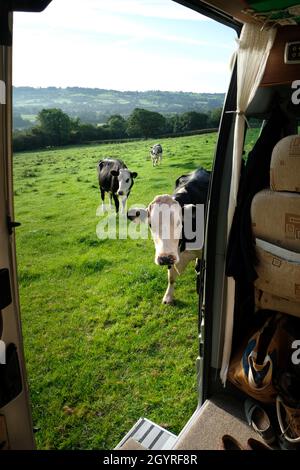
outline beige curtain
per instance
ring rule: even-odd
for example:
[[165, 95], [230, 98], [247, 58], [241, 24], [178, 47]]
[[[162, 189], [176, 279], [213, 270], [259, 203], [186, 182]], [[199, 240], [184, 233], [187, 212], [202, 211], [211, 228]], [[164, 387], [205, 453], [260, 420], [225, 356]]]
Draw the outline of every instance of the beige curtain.
[[[244, 24], [239, 41], [239, 47], [236, 55], [237, 59], [237, 104], [234, 137], [231, 184], [228, 214], [228, 236], [229, 234], [236, 205], [237, 195], [240, 176], [241, 165], [245, 126], [245, 114], [249, 105], [254, 97], [262, 79], [268, 57], [276, 36], [276, 28], [262, 30], [261, 27], [253, 24]], [[226, 290], [227, 296], [226, 307], [225, 336], [221, 372], [221, 379], [224, 384], [226, 381], [228, 368], [231, 352], [235, 287], [235, 283], [234, 279], [230, 277], [226, 279]]]

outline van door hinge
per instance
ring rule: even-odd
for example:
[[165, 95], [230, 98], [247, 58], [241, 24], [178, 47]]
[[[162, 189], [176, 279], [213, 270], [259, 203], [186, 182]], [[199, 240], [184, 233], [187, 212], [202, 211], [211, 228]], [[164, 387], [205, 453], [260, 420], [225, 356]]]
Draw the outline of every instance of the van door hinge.
[[198, 333], [199, 341], [199, 355], [202, 359], [204, 355], [204, 347], [205, 329], [204, 322], [203, 317], [200, 325], [199, 328], [199, 335]]
[[21, 226], [21, 223], [16, 221], [12, 221], [10, 216], [7, 216], [7, 225], [9, 234], [10, 236], [13, 232], [13, 230], [16, 226], [17, 227]]

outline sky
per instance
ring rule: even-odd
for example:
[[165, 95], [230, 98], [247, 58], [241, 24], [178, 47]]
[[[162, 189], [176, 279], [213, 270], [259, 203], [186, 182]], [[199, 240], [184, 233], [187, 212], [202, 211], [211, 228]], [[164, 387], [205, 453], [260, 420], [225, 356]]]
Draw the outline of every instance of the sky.
[[231, 29], [215, 22], [171, 0], [53, 0], [43, 13], [14, 13], [14, 30], [13, 81], [15, 86], [25, 86], [44, 87], [49, 86], [64, 87], [71, 86], [138, 91], [153, 90], [207, 92], [225, 92], [230, 78], [230, 59], [236, 47], [236, 33]]

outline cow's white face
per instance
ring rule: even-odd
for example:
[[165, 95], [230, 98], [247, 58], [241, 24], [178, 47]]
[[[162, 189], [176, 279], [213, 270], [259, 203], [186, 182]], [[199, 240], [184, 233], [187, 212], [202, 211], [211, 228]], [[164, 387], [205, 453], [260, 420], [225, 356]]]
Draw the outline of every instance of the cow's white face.
[[137, 177], [137, 173], [136, 172], [132, 172], [127, 169], [119, 169], [121, 170], [117, 171], [112, 170], [111, 173], [113, 176], [117, 176], [119, 185], [117, 192], [117, 195], [122, 196], [127, 196], [130, 191], [132, 187], [134, 182], [133, 180]]
[[182, 210], [180, 204], [168, 195], [159, 195], [149, 205], [147, 209], [140, 209], [135, 212], [135, 215], [128, 214], [129, 218], [137, 223], [143, 222], [148, 222], [150, 227], [152, 236], [155, 246], [155, 263], [159, 265], [166, 265], [170, 266], [179, 262], [179, 242], [181, 238], [182, 226]]
[[152, 236], [155, 246], [155, 263], [159, 265], [172, 265], [178, 263], [179, 259], [179, 241], [181, 237], [182, 225], [182, 212], [181, 207], [178, 202], [168, 195], [163, 195], [156, 197], [149, 207], [149, 222]]

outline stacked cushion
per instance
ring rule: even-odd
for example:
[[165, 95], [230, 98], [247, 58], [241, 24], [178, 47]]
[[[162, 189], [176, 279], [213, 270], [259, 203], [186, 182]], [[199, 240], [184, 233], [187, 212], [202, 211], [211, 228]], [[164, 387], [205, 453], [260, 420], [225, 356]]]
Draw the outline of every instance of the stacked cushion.
[[257, 193], [253, 199], [251, 209], [251, 214], [253, 235], [256, 239], [256, 252], [258, 260], [257, 272], [258, 278], [255, 282], [256, 293], [255, 298], [257, 307], [279, 311], [300, 317], [300, 136], [295, 135], [284, 138], [275, 146], [272, 155], [270, 173], [270, 188]]

